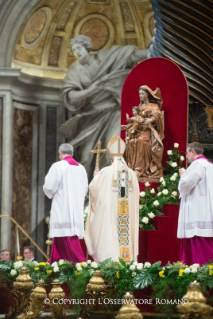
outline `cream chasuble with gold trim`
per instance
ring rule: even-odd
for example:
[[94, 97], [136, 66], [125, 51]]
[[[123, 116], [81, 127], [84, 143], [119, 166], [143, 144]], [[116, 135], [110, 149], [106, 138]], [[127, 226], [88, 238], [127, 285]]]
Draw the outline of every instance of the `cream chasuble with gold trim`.
[[112, 166], [102, 169], [89, 185], [90, 195], [90, 211], [86, 225], [85, 234], [85, 240], [89, 255], [93, 257], [96, 262], [101, 262], [108, 258], [112, 258], [113, 261], [119, 261], [119, 256], [127, 262], [133, 260], [137, 261], [138, 249], [139, 221], [139, 186], [137, 178], [134, 172], [128, 168], [122, 156], [125, 149], [125, 143], [119, 137], [115, 137], [109, 142], [113, 142], [108, 147], [110, 151], [110, 155], [114, 156], [114, 161]]
[[129, 202], [128, 197], [129, 189], [128, 172], [118, 172], [118, 236], [120, 252], [120, 257], [124, 259], [125, 261], [130, 262], [129, 247], [129, 241], [130, 243], [129, 234]]

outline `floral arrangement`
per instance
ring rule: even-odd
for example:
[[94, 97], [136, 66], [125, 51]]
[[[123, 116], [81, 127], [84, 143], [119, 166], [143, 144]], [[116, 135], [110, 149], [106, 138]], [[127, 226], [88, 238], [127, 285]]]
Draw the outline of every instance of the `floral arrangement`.
[[87, 218], [88, 218], [89, 210], [89, 206], [87, 206], [84, 211], [84, 227], [85, 229]]
[[164, 177], [159, 178], [161, 184], [157, 187], [157, 191], [153, 188], [151, 188], [149, 182], [145, 182], [145, 190], [140, 193], [141, 200], [140, 198], [141, 203], [139, 207], [139, 228], [148, 230], [149, 229], [155, 229], [153, 222], [153, 217], [163, 215], [162, 209], [165, 204], [179, 204], [178, 195], [178, 185], [180, 177], [178, 172], [181, 167], [183, 162], [185, 158], [180, 153], [178, 149], [180, 144], [174, 142], [174, 149], [167, 151], [168, 158], [167, 165], [166, 169], [164, 169]]
[[[115, 263], [110, 258], [99, 264], [88, 260], [84, 262], [73, 264], [65, 260], [60, 260], [51, 264], [43, 262], [35, 266], [34, 262], [30, 261], [20, 261], [14, 263], [10, 261], [0, 261], [0, 277], [5, 279], [10, 287], [19, 274], [19, 271], [22, 266], [26, 266], [29, 270], [31, 277], [35, 283], [42, 278], [48, 286], [55, 278], [59, 279], [63, 283], [67, 284], [71, 294], [68, 298], [77, 299], [84, 299], [86, 287], [93, 273], [96, 269], [100, 270], [107, 285], [106, 297], [110, 299], [122, 299], [122, 296], [128, 291], [134, 294], [134, 291], [150, 286], [152, 290], [152, 296], [153, 304], [156, 312], [164, 312], [171, 315], [176, 312], [176, 305], [175, 300], [181, 300], [186, 292], [186, 288], [190, 282], [197, 280], [201, 285], [202, 289], [210, 303], [212, 302], [211, 297], [213, 290], [213, 265], [211, 261], [204, 265], [194, 264], [189, 266], [178, 262], [161, 267], [161, 261], [152, 264], [148, 262], [144, 263], [138, 263], [134, 261], [128, 264], [124, 260], [119, 259], [120, 263]], [[156, 298], [161, 299], [166, 299], [175, 301], [168, 304], [162, 303], [155, 303]], [[117, 305], [113, 304], [105, 304], [106, 310], [111, 310]], [[75, 305], [74, 310], [80, 313], [82, 309], [80, 305]]]

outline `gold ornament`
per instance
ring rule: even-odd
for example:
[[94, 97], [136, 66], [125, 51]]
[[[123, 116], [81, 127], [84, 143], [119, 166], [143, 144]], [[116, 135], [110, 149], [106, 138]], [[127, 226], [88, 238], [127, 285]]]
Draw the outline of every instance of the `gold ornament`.
[[46, 292], [45, 285], [44, 281], [41, 279], [37, 284], [35, 289], [33, 291], [30, 296], [30, 304], [28, 310], [28, 311], [18, 317], [18, 319], [35, 319], [39, 317], [41, 315], [42, 309], [44, 305], [44, 301], [47, 296]]
[[101, 153], [105, 153], [108, 151], [105, 149], [101, 149], [101, 145], [102, 143], [100, 139], [98, 142], [97, 148], [98, 149], [89, 151], [94, 154], [95, 153], [97, 154], [96, 161], [96, 163], [95, 170], [98, 171], [100, 170], [100, 159]]
[[84, 309], [81, 315], [81, 319], [84, 319], [87, 314], [90, 314], [97, 310], [98, 306], [98, 298], [102, 297], [104, 294], [105, 289], [106, 291], [106, 286], [102, 277], [101, 271], [98, 270], [94, 271], [94, 272], [92, 277], [87, 285], [86, 292], [86, 299], [87, 301], [85, 305]]
[[52, 283], [53, 287], [50, 292], [49, 294], [51, 311], [52, 311], [52, 318], [55, 319], [61, 319], [65, 318], [65, 315], [63, 306], [63, 302], [60, 302], [59, 299], [63, 300], [65, 298], [65, 294], [62, 288], [61, 289], [61, 284], [59, 280], [58, 279], [54, 279]]
[[95, 271], [94, 271], [93, 275], [88, 284], [87, 285], [87, 289], [88, 291], [101, 292], [105, 290], [106, 288], [105, 284], [104, 283], [104, 279], [102, 277], [101, 271], [97, 270]]
[[16, 260], [19, 261], [23, 259], [23, 257], [19, 254], [21, 253], [17, 253], [17, 255]]
[[13, 284], [14, 288], [16, 288], [18, 290], [24, 289], [25, 290], [30, 290], [34, 287], [34, 283], [32, 282], [32, 278], [30, 277], [28, 268], [27, 267], [23, 267], [20, 269], [20, 273], [19, 275], [16, 279], [16, 280]]
[[196, 319], [202, 318], [206, 318], [204, 317], [209, 316], [213, 308], [207, 305], [206, 304], [206, 299], [203, 295], [202, 293], [200, 284], [196, 281], [193, 281], [187, 288], [187, 292], [185, 296], [183, 298], [184, 303], [178, 305], [177, 308], [183, 315], [181, 315], [181, 318], [183, 319], [198, 318]]
[[7, 313], [6, 318], [14, 318], [14, 317], [19, 315], [27, 309], [30, 293], [34, 286], [34, 284], [32, 281], [32, 279], [29, 274], [29, 269], [28, 271], [27, 267], [22, 267], [19, 272], [20, 272], [19, 276], [17, 277], [15, 282], [13, 284], [15, 290], [11, 291], [14, 296], [15, 301], [15, 305], [10, 307], [9, 310], [8, 315]]
[[[50, 246], [51, 246], [53, 241], [50, 239], [50, 235], [48, 231], [47, 238], [47, 239], [45, 243], [46, 243], [47, 247], [47, 255], [49, 259], [50, 253]], [[50, 224], [50, 218], [48, 215], [45, 220], [45, 221], [48, 226], [48, 230], [49, 232]], [[51, 215], [51, 210], [50, 213]]]
[[206, 112], [208, 116], [207, 120], [208, 124], [208, 126], [212, 131], [213, 129], [213, 109], [212, 107], [208, 105], [207, 107], [206, 105], [205, 112]]
[[134, 302], [134, 296], [128, 292], [124, 295], [123, 300], [123, 304], [115, 318], [118, 319], [142, 319], [143, 317], [140, 311], [137, 307]]

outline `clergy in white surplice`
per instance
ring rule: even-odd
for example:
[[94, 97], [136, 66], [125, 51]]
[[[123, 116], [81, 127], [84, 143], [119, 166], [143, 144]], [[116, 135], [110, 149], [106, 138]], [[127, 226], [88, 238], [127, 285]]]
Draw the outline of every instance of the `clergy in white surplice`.
[[111, 157], [112, 165], [104, 168], [95, 176], [89, 186], [89, 202], [90, 212], [86, 223], [85, 236], [85, 240], [89, 254], [97, 262], [101, 262], [110, 257], [113, 261], [118, 262], [120, 257], [129, 263], [132, 259], [137, 262], [139, 233], [139, 185], [136, 175], [132, 170], [128, 168], [123, 158], [123, 154], [125, 150], [125, 143], [120, 137], [114, 136], [109, 142], [108, 147]]
[[186, 157], [191, 164], [186, 171], [180, 168], [179, 172], [181, 177], [179, 183], [179, 191], [181, 196], [181, 200], [178, 225], [178, 238], [182, 238], [180, 254], [180, 260], [189, 265], [195, 264], [196, 263], [201, 265], [206, 263], [213, 258], [213, 164], [203, 155], [203, 148], [201, 144], [196, 142], [194, 142], [188, 145], [186, 153]]
[[45, 178], [45, 182], [43, 188], [44, 192], [48, 198], [52, 199], [51, 213], [50, 218], [50, 238], [54, 238], [50, 258], [50, 263], [57, 261], [60, 259], [65, 259], [74, 262], [80, 262], [85, 261], [85, 257], [81, 248], [80, 241], [78, 240], [84, 238], [84, 200], [88, 190], [88, 183], [86, 171], [84, 167], [73, 159], [73, 147], [69, 144], [62, 144], [59, 148], [59, 155], [60, 161], [53, 164]]

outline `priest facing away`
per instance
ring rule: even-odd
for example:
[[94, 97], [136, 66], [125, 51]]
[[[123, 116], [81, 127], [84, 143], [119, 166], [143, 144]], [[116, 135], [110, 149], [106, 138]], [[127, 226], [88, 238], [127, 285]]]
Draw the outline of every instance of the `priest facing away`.
[[103, 262], [106, 258], [111, 258], [114, 262], [118, 262], [120, 257], [127, 262], [133, 260], [137, 261], [139, 233], [139, 185], [136, 175], [132, 170], [128, 168], [123, 156], [125, 149], [125, 143], [120, 137], [114, 136], [108, 144], [108, 148], [111, 158], [112, 166], [104, 168], [95, 176], [89, 186], [89, 190], [90, 210], [86, 224], [85, 235], [85, 240], [89, 254], [98, 263]]
[[79, 239], [84, 238], [84, 219], [83, 215], [84, 211], [84, 200], [88, 190], [88, 180], [86, 171], [84, 167], [73, 159], [73, 147], [69, 144], [62, 144], [59, 148], [59, 155], [60, 161], [53, 164], [45, 178], [45, 182], [43, 189], [46, 196], [52, 200], [50, 223], [50, 238], [54, 238], [49, 262], [52, 263], [62, 258], [75, 263], [85, 261], [85, 257], [82, 250]]
[[188, 265], [196, 263], [200, 265], [204, 264], [213, 259], [213, 164], [203, 155], [203, 147], [199, 142], [194, 142], [188, 145], [186, 153], [186, 157], [189, 163], [191, 163], [187, 170], [182, 169], [178, 170], [181, 177], [179, 183], [179, 191], [181, 196], [181, 200], [178, 224], [178, 238], [182, 238], [180, 253], [180, 260]]

